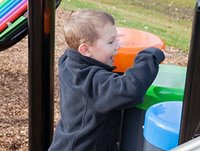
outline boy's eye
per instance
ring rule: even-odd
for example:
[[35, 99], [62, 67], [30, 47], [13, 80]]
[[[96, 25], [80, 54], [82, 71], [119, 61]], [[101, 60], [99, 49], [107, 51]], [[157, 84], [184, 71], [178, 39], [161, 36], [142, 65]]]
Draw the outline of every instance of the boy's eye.
[[110, 41], [109, 44], [111, 44], [115, 41]]

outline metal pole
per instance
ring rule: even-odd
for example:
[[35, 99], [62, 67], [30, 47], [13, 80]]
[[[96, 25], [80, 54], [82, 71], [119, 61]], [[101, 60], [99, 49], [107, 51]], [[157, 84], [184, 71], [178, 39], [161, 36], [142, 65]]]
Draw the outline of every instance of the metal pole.
[[55, 37], [54, 33], [55, 29], [55, 0], [29, 0], [29, 62], [28, 66], [29, 78], [29, 151], [46, 151], [51, 143], [53, 132], [53, 113], [54, 106], [53, 102], [54, 98], [53, 91], [54, 93], [54, 41]]
[[196, 138], [194, 138], [194, 139], [187, 142], [169, 151], [199, 151], [200, 149], [200, 136]]
[[199, 110], [200, 104], [200, 54], [200, 0], [198, 0], [196, 4], [195, 13], [193, 23], [192, 36], [191, 40], [189, 57], [188, 64], [186, 80], [185, 91], [183, 104], [182, 117], [181, 123], [180, 134], [179, 143], [181, 144], [192, 139], [200, 134], [200, 108]]

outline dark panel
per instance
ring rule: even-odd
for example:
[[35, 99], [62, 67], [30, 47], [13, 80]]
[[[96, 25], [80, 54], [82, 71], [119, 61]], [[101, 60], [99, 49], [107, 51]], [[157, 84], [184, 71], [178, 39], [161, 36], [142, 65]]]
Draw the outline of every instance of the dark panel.
[[189, 56], [187, 72], [185, 90], [183, 106], [182, 115], [179, 144], [180, 143], [181, 144], [199, 135], [200, 133], [199, 125], [200, 123], [200, 0], [198, 0], [196, 4], [195, 12], [194, 16], [192, 32], [192, 36], [191, 40]]
[[53, 112], [54, 107], [53, 103], [54, 99], [53, 93], [54, 89], [54, 54], [55, 24], [55, 1], [51, 0], [30, 0], [29, 3], [29, 151], [46, 151], [50, 145], [52, 139], [53, 131], [53, 116], [54, 110]]

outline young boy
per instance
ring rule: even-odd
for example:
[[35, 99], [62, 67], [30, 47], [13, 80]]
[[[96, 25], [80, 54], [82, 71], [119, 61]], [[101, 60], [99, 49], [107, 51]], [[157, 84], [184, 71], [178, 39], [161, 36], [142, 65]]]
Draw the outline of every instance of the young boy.
[[132, 107], [137, 104], [142, 102], [142, 99], [147, 90], [157, 75], [159, 63], [164, 60], [164, 53], [160, 50], [156, 48], [151, 48], [143, 50], [136, 56], [134, 66], [121, 75], [111, 71], [116, 68], [112, 66], [116, 52], [119, 47], [118, 34], [115, 25], [115, 21], [111, 15], [101, 11], [91, 10], [80, 10], [72, 13], [69, 17], [64, 28], [65, 39], [68, 46], [68, 48], [64, 55], [60, 58], [59, 65], [59, 74], [61, 89], [61, 118], [56, 128], [52, 144], [49, 149], [49, 151], [114, 151], [118, 150], [119, 139], [121, 110], [127, 108]]

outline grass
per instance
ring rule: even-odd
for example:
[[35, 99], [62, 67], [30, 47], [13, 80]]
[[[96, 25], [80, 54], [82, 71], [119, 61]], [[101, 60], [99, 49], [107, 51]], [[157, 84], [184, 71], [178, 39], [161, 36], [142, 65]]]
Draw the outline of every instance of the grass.
[[193, 9], [195, 5], [195, 1], [181, 0], [139, 0], [114, 0], [116, 1], [110, 0], [63, 0], [61, 6], [61, 7], [67, 11], [74, 10], [79, 8], [83, 8], [98, 9], [106, 11], [110, 13], [115, 17], [117, 26], [121, 26], [125, 27], [134, 28], [150, 32], [157, 35], [165, 41], [167, 46], [172, 46], [176, 48], [180, 49], [184, 51], [188, 51], [190, 42], [192, 25]]

